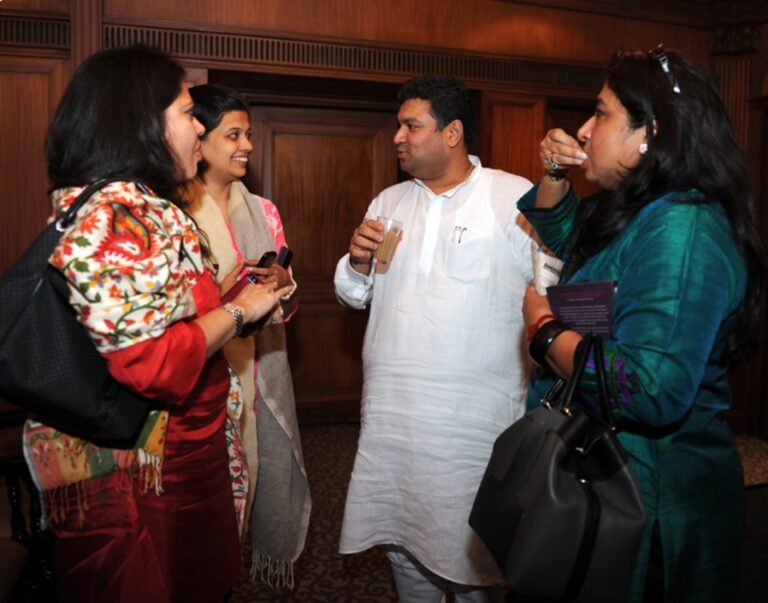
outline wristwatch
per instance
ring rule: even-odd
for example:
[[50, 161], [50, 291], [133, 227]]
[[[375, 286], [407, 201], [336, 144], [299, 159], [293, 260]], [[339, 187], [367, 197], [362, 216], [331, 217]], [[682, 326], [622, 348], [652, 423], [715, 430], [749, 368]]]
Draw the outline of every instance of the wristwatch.
[[234, 318], [235, 324], [235, 336], [241, 336], [243, 330], [244, 322], [244, 314], [242, 308], [230, 302], [225, 304], [221, 306], [221, 310], [222, 309], [230, 314]]

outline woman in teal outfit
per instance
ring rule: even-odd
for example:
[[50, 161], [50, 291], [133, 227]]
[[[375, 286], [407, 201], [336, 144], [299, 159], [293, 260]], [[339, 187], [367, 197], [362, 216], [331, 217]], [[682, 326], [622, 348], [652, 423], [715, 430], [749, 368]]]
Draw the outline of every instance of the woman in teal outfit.
[[[624, 51], [612, 56], [593, 116], [578, 130], [578, 141], [559, 129], [550, 130], [540, 144], [545, 176], [518, 204], [547, 247], [566, 261], [562, 283], [615, 281], [612, 337], [605, 342], [605, 358], [613, 413], [643, 492], [648, 519], [629, 598], [633, 601], [736, 601], [743, 521], [743, 479], [739, 457], [723, 414], [732, 406], [726, 371], [748, 357], [757, 343], [764, 263], [760, 242], [754, 227], [746, 166], [720, 98], [711, 79], [685, 54], [659, 48], [652, 52]], [[523, 302], [526, 322], [534, 332], [530, 349], [537, 364], [529, 394], [529, 405], [535, 405], [557, 374], [568, 378], [581, 336], [552, 317], [549, 302], [530, 287]], [[581, 202], [569, 186], [567, 170], [576, 165], [603, 190]], [[591, 361], [582, 387], [588, 395], [594, 384], [594, 365]]]

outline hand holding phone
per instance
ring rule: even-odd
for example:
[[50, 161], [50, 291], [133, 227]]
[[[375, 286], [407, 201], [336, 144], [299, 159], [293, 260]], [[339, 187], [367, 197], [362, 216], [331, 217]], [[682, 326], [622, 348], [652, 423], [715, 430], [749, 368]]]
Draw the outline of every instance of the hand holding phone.
[[[273, 251], [265, 252], [255, 267], [252, 268], [247, 277], [256, 283], [270, 281], [275, 281], [278, 286], [283, 286], [288, 284], [292, 281], [287, 270], [294, 253], [288, 248], [283, 246], [278, 254]], [[252, 262], [246, 262], [252, 264]]]
[[[256, 265], [257, 268], [267, 268], [272, 266], [275, 262], [277, 258], [277, 253], [274, 251], [267, 251], [264, 252]], [[256, 276], [249, 272], [247, 276], [252, 282], [257, 283], [259, 282]]]
[[282, 246], [278, 254], [277, 259], [277, 263], [282, 267], [287, 270], [289, 266], [293, 256], [293, 251], [289, 248], [285, 246]]
[[[258, 276], [246, 271], [245, 277], [238, 280], [227, 292], [222, 298], [222, 301], [227, 302], [231, 302], [248, 282], [251, 282], [255, 284], [262, 284], [258, 277]], [[274, 264], [277, 258], [277, 253], [274, 251], [268, 251], [263, 253], [256, 266], [260, 268], [269, 268]]]

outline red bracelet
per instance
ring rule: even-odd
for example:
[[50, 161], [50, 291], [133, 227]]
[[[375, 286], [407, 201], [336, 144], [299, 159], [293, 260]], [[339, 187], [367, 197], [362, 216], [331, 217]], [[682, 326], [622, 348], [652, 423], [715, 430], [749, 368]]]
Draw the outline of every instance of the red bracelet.
[[528, 342], [530, 342], [535, 334], [545, 321], [557, 318], [552, 314], [546, 314], [539, 317], [533, 324], [529, 325], [527, 330], [526, 337]]

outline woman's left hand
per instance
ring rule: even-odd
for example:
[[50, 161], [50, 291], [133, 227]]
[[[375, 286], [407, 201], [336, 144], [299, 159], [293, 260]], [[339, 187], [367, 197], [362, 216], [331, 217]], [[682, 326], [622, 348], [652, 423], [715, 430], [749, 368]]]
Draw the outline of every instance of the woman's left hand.
[[246, 259], [246, 266], [248, 271], [259, 278], [262, 283], [271, 282], [276, 283], [276, 288], [281, 289], [292, 285], [292, 281], [290, 275], [287, 270], [276, 264], [272, 264], [271, 266], [264, 268], [253, 267], [248, 265], [248, 261]]
[[552, 314], [551, 306], [546, 295], [541, 295], [537, 294], [534, 285], [529, 285], [526, 290], [523, 301], [523, 314], [526, 328], [540, 320], [543, 316]]
[[[576, 331], [566, 329], [550, 345], [546, 355], [548, 365], [560, 376], [567, 379], [573, 374], [573, 358], [578, 344], [582, 338]], [[535, 324], [537, 329], [555, 318], [544, 318], [548, 315], [553, 315], [547, 296], [537, 294], [534, 285], [529, 285], [523, 298], [523, 312], [528, 339], [532, 338], [535, 333], [529, 333], [530, 326]]]
[[229, 272], [219, 284], [219, 292], [222, 297], [238, 282], [240, 274], [242, 271], [244, 266], [244, 262], [240, 262]]

